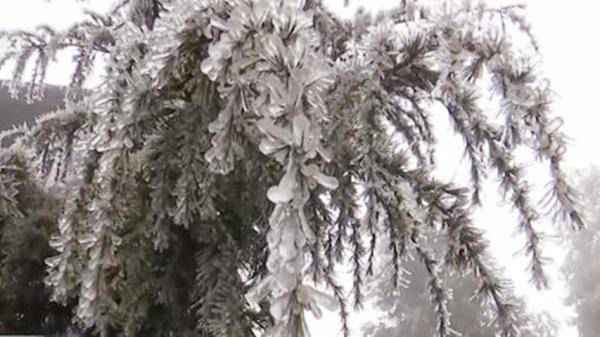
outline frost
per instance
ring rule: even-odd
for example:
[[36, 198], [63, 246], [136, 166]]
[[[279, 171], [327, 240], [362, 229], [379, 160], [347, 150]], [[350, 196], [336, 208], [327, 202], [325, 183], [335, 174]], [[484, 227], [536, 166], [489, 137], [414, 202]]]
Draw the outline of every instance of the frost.
[[58, 267], [61, 262], [61, 257], [57, 255], [58, 256], [53, 256], [46, 259], [45, 262], [47, 266], [51, 268], [55, 268]]
[[333, 156], [332, 152], [322, 146], [318, 146], [316, 149], [316, 150], [323, 159], [324, 160], [327, 162], [331, 162], [333, 160]]
[[[304, 114], [298, 114], [293, 118], [292, 123], [293, 127], [294, 143], [295, 146], [301, 146], [305, 143], [304, 139], [308, 137], [308, 133], [310, 125], [310, 121], [306, 117]], [[311, 149], [304, 148], [307, 152]]]
[[294, 198], [297, 188], [297, 169], [291, 158], [286, 171], [279, 185], [271, 187], [267, 192], [267, 196], [272, 202], [277, 203], [286, 203], [290, 201]]
[[271, 276], [267, 276], [259, 281], [255, 286], [250, 289], [246, 295], [246, 297], [253, 305], [258, 306], [260, 301], [261, 301], [267, 297], [271, 291], [273, 280]]
[[94, 246], [97, 241], [97, 240], [96, 236], [91, 233], [88, 233], [83, 235], [79, 238], [79, 242], [84, 249], [88, 249]]
[[280, 127], [274, 124], [272, 120], [267, 118], [263, 118], [256, 123], [258, 128], [264, 133], [273, 138], [286, 144], [291, 145], [293, 142], [293, 136], [291, 131], [287, 128]]
[[314, 232], [310, 227], [305, 215], [304, 210], [300, 210], [299, 215], [301, 227], [304, 234], [308, 243], [313, 244], [316, 240], [316, 236]]
[[286, 317], [289, 310], [290, 301], [290, 297], [287, 293], [276, 298], [271, 301], [271, 305], [270, 312], [276, 320], [282, 320]]
[[[291, 222], [292, 223], [285, 223], [284, 226], [289, 228], [281, 232], [281, 239], [278, 245], [278, 249], [281, 256], [285, 261], [290, 260], [294, 258], [298, 255], [297, 242], [302, 236], [298, 237], [295, 223]], [[303, 246], [298, 247], [304, 247]]]
[[514, 85], [509, 85], [506, 92], [507, 98], [510, 101], [514, 104], [527, 108], [533, 107], [537, 103], [535, 99], [533, 90], [527, 87]]
[[318, 166], [313, 164], [302, 167], [302, 172], [303, 174], [316, 180], [320, 184], [326, 188], [332, 190], [336, 189], [339, 185], [339, 183], [335, 177], [328, 176], [322, 173]]
[[259, 148], [262, 153], [266, 155], [271, 155], [285, 148], [288, 144], [285, 143], [279, 140], [274, 139], [270, 138], [263, 138], [259, 144]]
[[[173, 285], [189, 288], [188, 302], [200, 333], [217, 337], [259, 334], [272, 337], [306, 336], [306, 310], [320, 318], [325, 310], [340, 310], [347, 326], [345, 291], [332, 279], [345, 255], [351, 257], [354, 304], [364, 301], [366, 273], [381, 277], [373, 268], [381, 250], [394, 252], [385, 262], [395, 281], [402, 278], [400, 261], [445, 237], [443, 264], [474, 275], [480, 285], [477, 296], [495, 312], [504, 337], [512, 337], [517, 317], [487, 256], [487, 242], [471, 220], [486, 174], [497, 173], [507, 200], [518, 212], [534, 278], [543, 279], [540, 239], [533, 220], [538, 219], [522, 166], [515, 164], [515, 150], [529, 145], [550, 167], [549, 201], [558, 217], [576, 225], [583, 225], [561, 164], [567, 142], [548, 106], [553, 92], [534, 70], [535, 63], [511, 36], [514, 31], [528, 32], [527, 24], [513, 7], [494, 8], [466, 3], [427, 4], [435, 11], [415, 0], [399, 1], [396, 9], [373, 16], [361, 11], [352, 21], [339, 20], [318, 1], [224, 0], [128, 0], [106, 15], [90, 14], [85, 20], [64, 31], [1, 32], [0, 39], [9, 41], [7, 51], [0, 51], [0, 63], [15, 63], [10, 85], [13, 91], [23, 87], [32, 98], [39, 95], [49, 60], [67, 48], [75, 53], [73, 77], [64, 113], [51, 114], [13, 133], [23, 154], [21, 167], [4, 159], [18, 146], [0, 150], [0, 212], [6, 227], [21, 229], [42, 218], [52, 230], [47, 238], [56, 255], [46, 259], [46, 282], [55, 302], [74, 303], [77, 322], [105, 334], [109, 326], [127, 337], [139, 335], [142, 326], [163, 336], [189, 323], [189, 315], [173, 315], [159, 324], [148, 323], [146, 315], [121, 315], [134, 310], [144, 313], [157, 305], [169, 309], [184, 300], [172, 296]], [[434, 123], [439, 112], [448, 116], [465, 149], [470, 180], [441, 180], [434, 158], [440, 141]], [[435, 274], [438, 256], [424, 254], [423, 259], [441, 336], [451, 333], [443, 285]], [[85, 80], [93, 59], [103, 57], [106, 63], [102, 84], [91, 88]], [[59, 209], [41, 216], [27, 204], [38, 190]], [[494, 123], [482, 103], [489, 86], [505, 123]], [[261, 301], [270, 301], [273, 319], [270, 330], [262, 331], [266, 308]], [[326, 282], [335, 298], [317, 290]]]

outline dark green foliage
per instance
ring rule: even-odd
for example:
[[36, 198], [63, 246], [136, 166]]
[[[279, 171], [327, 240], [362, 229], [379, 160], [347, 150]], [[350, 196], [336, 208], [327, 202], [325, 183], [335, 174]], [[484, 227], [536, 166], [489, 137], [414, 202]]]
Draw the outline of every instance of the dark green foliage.
[[0, 218], [0, 285], [0, 320], [4, 332], [46, 334], [64, 331], [70, 325], [72, 305], [62, 306], [50, 301], [50, 290], [46, 288], [43, 281], [46, 273], [45, 259], [53, 255], [49, 242], [50, 234], [56, 231], [56, 220], [60, 210], [59, 200], [55, 199], [42, 190], [28, 177], [27, 166], [22, 153], [9, 152], [2, 154], [1, 163], [3, 177], [12, 176], [14, 180], [2, 188], [14, 188], [16, 193], [13, 200], [15, 208], [3, 208]]

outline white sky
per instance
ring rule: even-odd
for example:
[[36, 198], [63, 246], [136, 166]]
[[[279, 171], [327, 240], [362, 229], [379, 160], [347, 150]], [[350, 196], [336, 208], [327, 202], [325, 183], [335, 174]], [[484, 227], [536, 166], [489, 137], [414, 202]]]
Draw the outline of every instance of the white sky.
[[[600, 50], [597, 37], [600, 27], [599, 13], [600, 2], [585, 0], [561, 1], [553, 0], [525, 0], [534, 32], [540, 43], [543, 60], [543, 69], [551, 80], [558, 97], [554, 108], [565, 120], [565, 131], [572, 139], [568, 154], [568, 166], [572, 168], [584, 168], [591, 164], [600, 164], [600, 156], [595, 156], [597, 147], [600, 142], [600, 130], [596, 99], [598, 88], [596, 82], [600, 77], [600, 71], [597, 63], [600, 58]], [[559, 337], [577, 337], [576, 328], [567, 326], [566, 322], [573, 312], [563, 305], [561, 297], [565, 295], [565, 285], [559, 279], [558, 269], [563, 254], [558, 241], [554, 244], [549, 244], [546, 253], [556, 260], [548, 269], [553, 275], [553, 290], [545, 292], [538, 292], [527, 284], [528, 276], [524, 271], [526, 263], [522, 258], [515, 258], [514, 254], [522, 245], [521, 237], [513, 235], [516, 224], [515, 216], [502, 206], [496, 188], [486, 188], [484, 197], [491, 201], [485, 209], [478, 213], [477, 220], [484, 224], [489, 237], [493, 239], [493, 248], [497, 258], [507, 269], [508, 275], [514, 279], [519, 293], [525, 295], [534, 310], [549, 310], [562, 324]], [[54, 0], [50, 3], [46, 0], [15, 0], [6, 2], [0, 12], [0, 29], [30, 29], [43, 22], [57, 28], [66, 28], [81, 15], [81, 6], [75, 5], [75, 0]], [[357, 5], [363, 3], [369, 9], [374, 10], [388, 8], [400, 0], [373, 0], [367, 1], [353, 0], [351, 7], [342, 9], [343, 0], [327, 1], [345, 16], [354, 11]], [[326, 336], [330, 337], [341, 336], [335, 318], [329, 317], [314, 324], [313, 333], [315, 337]], [[48, 77], [50, 83], [67, 83], [72, 69], [64, 63], [49, 69]], [[358, 328], [362, 322], [372, 319], [373, 315], [363, 312], [352, 316], [352, 326]], [[83, 3], [100, 11], [109, 7], [111, 0], [96, 1]], [[451, 152], [457, 143], [447, 142], [446, 149]], [[360, 336], [360, 331], [356, 328], [353, 336]], [[491, 4], [507, 2], [488, 0]]]

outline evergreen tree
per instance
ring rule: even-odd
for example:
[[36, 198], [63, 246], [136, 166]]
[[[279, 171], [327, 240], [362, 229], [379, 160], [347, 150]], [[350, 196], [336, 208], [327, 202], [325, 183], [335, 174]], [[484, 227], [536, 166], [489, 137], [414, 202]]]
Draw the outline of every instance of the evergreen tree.
[[[513, 154], [522, 147], [531, 148], [550, 168], [548, 201], [557, 221], [578, 229], [583, 225], [562, 168], [566, 140], [560, 130], [561, 120], [549, 112], [553, 92], [534, 66], [537, 49], [520, 6], [493, 8], [480, 4], [450, 2], [429, 7], [411, 0], [402, 1], [396, 9], [373, 17], [361, 12], [351, 21], [340, 20], [317, 0], [123, 0], [106, 14], [88, 13], [87, 19], [62, 32], [43, 25], [37, 31], [0, 33], [10, 46], [0, 56], [0, 65], [12, 61], [14, 68], [10, 89], [33, 100], [43, 95], [46, 69], [61, 49], [76, 49], [74, 73], [66, 95], [66, 109], [41, 118], [31, 129], [16, 129], [8, 134], [18, 138], [15, 145], [3, 150], [0, 209], [8, 242], [22, 221], [53, 230], [44, 281], [53, 302], [73, 307], [73, 321], [101, 337], [194, 335], [225, 336], [306, 336], [306, 314], [321, 315], [322, 308], [339, 310], [346, 335], [349, 305], [362, 306], [365, 276], [373, 274], [377, 258], [389, 259], [392, 269], [391, 284], [397, 284], [405, 255], [414, 254], [426, 269], [438, 336], [447, 336], [453, 331], [447, 306], [448, 290], [439, 275], [447, 269], [477, 280], [475, 293], [501, 337], [517, 336], [523, 326], [519, 310], [492, 261], [483, 232], [471, 222], [472, 210], [480, 205], [481, 182], [487, 173], [496, 173], [506, 196], [519, 214], [518, 227], [526, 238], [533, 282], [540, 287], [546, 286], [535, 202], [530, 199], [528, 180]], [[436, 114], [448, 115], [464, 142], [471, 182], [442, 181], [435, 170], [445, 164], [433, 161], [437, 140], [432, 124]], [[348, 303], [334, 273], [347, 256], [353, 272], [352, 303]], [[107, 60], [102, 83], [88, 91], [83, 89], [97, 58]], [[487, 85], [500, 104], [500, 120], [483, 108], [482, 92]], [[440, 234], [447, 240], [439, 258], [426, 248]], [[50, 221], [22, 220], [37, 216], [41, 205], [48, 205]], [[386, 255], [374, 254], [380, 242], [386, 242]]]
[[[8, 178], [14, 182], [19, 181], [19, 185], [3, 184], [5, 196], [10, 195], [13, 205], [4, 203], [4, 207], [17, 207], [13, 209], [3, 208], [3, 216], [0, 221], [0, 288], [0, 332], [42, 333], [64, 331], [70, 322], [70, 308], [50, 301], [50, 290], [44, 286], [44, 278], [46, 270], [44, 260], [53, 255], [49, 242], [50, 233], [55, 230], [55, 223], [59, 210], [59, 200], [41, 190], [37, 184], [25, 175], [25, 159], [15, 153], [3, 152], [2, 178]], [[9, 217], [4, 216], [9, 210], [13, 216]]]
[[587, 171], [581, 173], [577, 184], [582, 195], [582, 202], [589, 225], [590, 233], [582, 233], [582, 235], [573, 235], [569, 242], [569, 250], [563, 265], [562, 270], [569, 286], [569, 293], [566, 304], [574, 306], [577, 315], [575, 321], [580, 337], [595, 336], [600, 328], [600, 285], [598, 281], [600, 277], [600, 263], [594, 257], [600, 255], [600, 248], [598, 232], [600, 228], [600, 210], [598, 201], [600, 196], [600, 168], [593, 167]]

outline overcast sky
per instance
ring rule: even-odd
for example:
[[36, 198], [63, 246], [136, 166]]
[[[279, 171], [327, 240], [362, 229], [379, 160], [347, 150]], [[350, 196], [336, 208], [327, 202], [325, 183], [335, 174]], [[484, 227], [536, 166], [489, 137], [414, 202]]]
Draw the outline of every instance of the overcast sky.
[[[540, 43], [543, 60], [542, 67], [550, 79], [558, 96], [554, 108], [565, 119], [565, 131], [572, 139], [568, 154], [568, 166], [572, 168], [584, 168], [593, 163], [600, 164], [600, 156], [596, 156], [596, 150], [600, 142], [600, 131], [596, 97], [599, 88], [596, 82], [600, 77], [598, 62], [600, 55], [597, 35], [600, 30], [600, 21], [598, 17], [600, 6], [599, 2], [586, 0], [561, 1], [553, 0], [530, 0], [521, 2], [528, 5], [530, 19], [535, 34]], [[526, 296], [532, 308], [549, 310], [562, 324], [560, 337], [577, 337], [575, 327], [569, 327], [566, 323], [573, 312], [562, 304], [565, 288], [558, 276], [558, 266], [563, 254], [559, 240], [549, 246], [546, 252], [556, 260], [549, 270], [553, 275], [553, 289], [547, 292], [536, 292], [527, 282], [529, 276], [524, 272], [526, 261], [513, 257], [522, 245], [521, 237], [513, 235], [516, 227], [516, 217], [502, 205], [495, 187], [486, 185], [485, 196], [491, 201], [486, 208], [478, 212], [476, 220], [486, 224], [485, 228], [494, 245], [494, 252], [499, 261], [507, 268], [508, 274], [515, 280], [518, 292]], [[53, 0], [51, 4], [46, 0], [17, 0], [7, 2], [0, 12], [0, 29], [14, 28], [29, 29], [43, 22], [58, 28], [65, 28], [81, 15], [81, 8], [72, 0]], [[376, 0], [364, 1], [352, 0], [350, 8], [342, 8], [342, 0], [328, 0], [342, 15], [348, 16], [362, 2], [371, 10], [387, 8], [400, 0]], [[51, 83], [63, 84], [68, 82], [71, 68], [64, 63], [50, 68], [48, 76]], [[314, 336], [340, 336], [335, 319], [328, 319], [315, 325]], [[84, 2], [84, 6], [92, 5], [100, 11], [109, 8], [110, 0]], [[353, 317], [353, 326], [357, 328], [360, 323], [373, 317], [365, 313]], [[450, 153], [454, 143], [448, 142], [445, 146]], [[507, 3], [498, 1], [488, 0], [492, 4]], [[448, 172], [449, 177], [457, 172]], [[359, 331], [355, 331], [355, 336], [360, 336]], [[547, 225], [551, 231], [553, 226]]]

